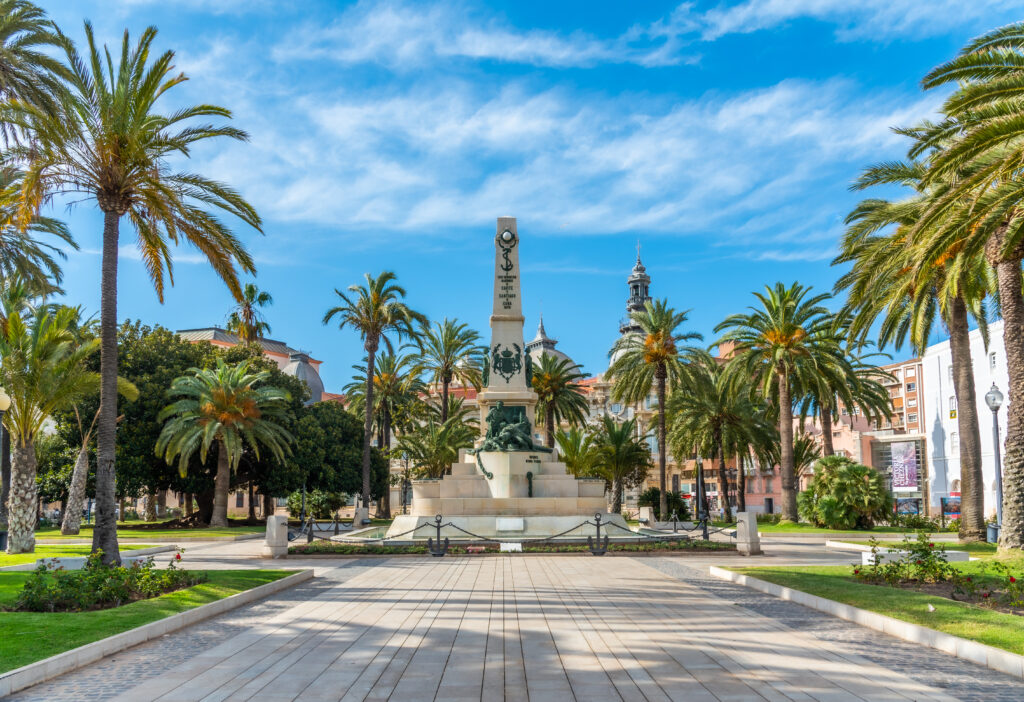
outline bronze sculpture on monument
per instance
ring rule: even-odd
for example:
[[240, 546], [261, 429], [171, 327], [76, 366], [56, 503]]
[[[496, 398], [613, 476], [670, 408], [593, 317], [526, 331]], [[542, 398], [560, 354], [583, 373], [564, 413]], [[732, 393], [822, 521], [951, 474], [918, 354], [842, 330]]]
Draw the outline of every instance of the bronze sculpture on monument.
[[[491, 338], [484, 370], [484, 389], [477, 395], [483, 434], [474, 450], [460, 452], [460, 462], [453, 464], [450, 474], [438, 479], [413, 480], [411, 514], [396, 517], [387, 534], [397, 535], [434, 521], [435, 514], [463, 529], [487, 537], [507, 538], [552, 536], [607, 512], [603, 479], [576, 479], [552, 453], [552, 449], [534, 444], [533, 435], [537, 395], [531, 388], [532, 365], [523, 337], [519, 258], [520, 241], [515, 218], [503, 217], [496, 221], [493, 304], [490, 320]], [[607, 514], [604, 520], [628, 528], [620, 514]], [[465, 534], [451, 528], [445, 535], [456, 538]], [[426, 530], [419, 530], [415, 538], [427, 538]], [[587, 530], [580, 528], [575, 536], [582, 536]]]

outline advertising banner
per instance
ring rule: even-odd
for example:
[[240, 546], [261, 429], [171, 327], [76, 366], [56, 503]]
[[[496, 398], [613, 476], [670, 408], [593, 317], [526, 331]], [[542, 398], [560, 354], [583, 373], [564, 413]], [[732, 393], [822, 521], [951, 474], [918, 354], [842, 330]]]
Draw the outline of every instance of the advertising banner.
[[953, 496], [940, 498], [942, 513], [946, 518], [950, 518], [952, 519], [960, 517], [961, 499], [959, 496], [951, 497]]
[[918, 474], [915, 442], [895, 442], [890, 445], [892, 459], [891, 468], [893, 492], [916, 492], [918, 488]]

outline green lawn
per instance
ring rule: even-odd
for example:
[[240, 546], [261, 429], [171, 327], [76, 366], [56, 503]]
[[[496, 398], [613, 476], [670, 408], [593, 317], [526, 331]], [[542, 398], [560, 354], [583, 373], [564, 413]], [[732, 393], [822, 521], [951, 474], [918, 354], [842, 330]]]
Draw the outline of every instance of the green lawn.
[[[850, 566], [814, 566], [810, 567], [763, 567], [730, 569], [756, 578], [864, 609], [1020, 654], [1024, 654], [1024, 621], [1021, 617], [910, 590], [861, 583], [852, 578]], [[981, 574], [985, 568], [984, 560], [953, 564], [964, 573]], [[1024, 577], [1024, 557], [1004, 558], [1005, 563], [1018, 568]], [[927, 611], [929, 603], [935, 608], [934, 612]]]
[[[78, 545], [45, 545], [38, 545], [33, 553], [17, 554], [9, 554], [0, 552], [0, 567], [30, 563], [42, 558], [47, 558], [67, 556], [86, 556], [91, 550], [91, 545], [84, 544]], [[121, 546], [121, 550], [136, 550], [153, 547], [153, 544], [129, 544]]]
[[[144, 528], [140, 526], [124, 526], [118, 525], [118, 537], [119, 541], [131, 539], [163, 539], [186, 538], [220, 538], [265, 532], [265, 526], [244, 526], [217, 528]], [[69, 536], [62, 535], [58, 527], [41, 529], [36, 532], [36, 539], [92, 539], [92, 525], [83, 525], [79, 535]]]
[[[71, 649], [258, 586], [284, 577], [296, 571], [272, 570], [247, 570], [243, 571], [208, 571], [209, 580], [194, 587], [112, 609], [74, 613], [49, 613], [3, 612], [0, 617], [4, 634], [0, 639], [0, 672], [4, 672]], [[0, 607], [11, 607], [29, 573], [9, 572], [0, 574]]]
[[[835, 530], [815, 527], [807, 523], [787, 524], [758, 523], [758, 530], [762, 533], [796, 533], [819, 534], [853, 533], [857, 532], [867, 534], [899, 534], [906, 533], [915, 534], [914, 530], [909, 530], [902, 527], [882, 526], [877, 526], [869, 530]], [[720, 523], [715, 522], [715, 526], [726, 525], [724, 522]]]

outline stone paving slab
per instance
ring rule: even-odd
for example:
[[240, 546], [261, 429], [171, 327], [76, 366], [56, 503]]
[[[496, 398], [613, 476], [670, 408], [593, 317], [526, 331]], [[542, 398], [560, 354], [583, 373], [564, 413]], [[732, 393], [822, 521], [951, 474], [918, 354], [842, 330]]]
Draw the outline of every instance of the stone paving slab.
[[216, 700], [476, 700], [480, 699], [567, 700], [706, 700], [710, 702], [753, 700], [949, 700], [957, 698], [913, 676], [791, 627], [777, 617], [753, 611], [708, 589], [698, 571], [670, 573], [660, 559], [549, 557], [394, 559], [350, 563], [327, 572], [312, 585], [296, 588], [258, 612], [215, 619], [228, 634], [185, 632], [128, 651], [103, 664], [26, 691], [13, 699]]

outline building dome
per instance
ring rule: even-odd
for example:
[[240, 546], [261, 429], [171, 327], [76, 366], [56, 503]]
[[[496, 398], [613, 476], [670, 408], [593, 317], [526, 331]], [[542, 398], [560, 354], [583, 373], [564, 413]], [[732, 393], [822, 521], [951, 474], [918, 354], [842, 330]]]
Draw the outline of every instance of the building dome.
[[307, 385], [311, 396], [306, 405], [322, 401], [324, 392], [324, 385], [316, 369], [311, 363], [308, 355], [301, 352], [296, 352], [289, 355], [289, 362], [282, 368], [282, 372], [300, 379]]
[[549, 355], [561, 360], [569, 361], [570, 364], [576, 365], [575, 361], [563, 352], [556, 349], [557, 341], [547, 336], [541, 314], [540, 320], [535, 338], [526, 344], [526, 349], [533, 361], [535, 365], [539, 365], [541, 356], [545, 354]]

